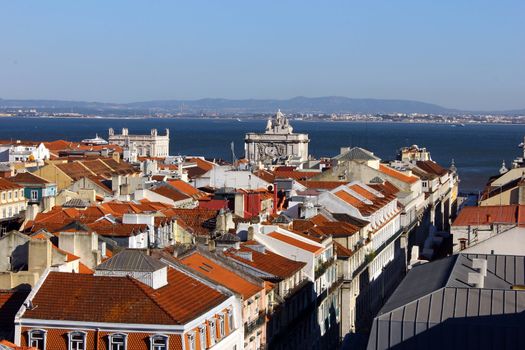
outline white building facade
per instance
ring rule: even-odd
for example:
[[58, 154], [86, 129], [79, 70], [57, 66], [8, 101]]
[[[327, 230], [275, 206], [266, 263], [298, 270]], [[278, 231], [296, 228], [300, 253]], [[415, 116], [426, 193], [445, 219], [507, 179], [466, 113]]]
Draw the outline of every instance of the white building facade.
[[122, 147], [127, 151], [131, 153], [135, 153], [138, 157], [165, 157], [169, 156], [169, 129], [165, 129], [165, 135], [159, 135], [157, 129], [151, 129], [150, 135], [134, 135], [129, 133], [127, 128], [123, 128], [121, 134], [115, 134], [114, 129], [110, 127], [109, 132], [109, 144], [115, 144]]

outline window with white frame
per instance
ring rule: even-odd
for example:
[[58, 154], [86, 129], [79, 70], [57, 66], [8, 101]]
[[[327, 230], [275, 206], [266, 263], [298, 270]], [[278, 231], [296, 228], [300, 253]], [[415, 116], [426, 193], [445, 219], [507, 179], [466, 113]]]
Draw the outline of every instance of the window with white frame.
[[2, 192], [2, 201], [5, 201], [6, 199], [6, 193], [4, 192]]
[[28, 344], [30, 347], [34, 347], [40, 350], [46, 350], [46, 332], [45, 330], [35, 329], [37, 330], [32, 330], [28, 332], [29, 338]]
[[200, 347], [201, 349], [205, 349], [207, 348], [206, 343], [206, 327], [203, 325], [199, 327], [199, 339]]
[[11, 200], [12, 198], [12, 192], [10, 191], [8, 191], [8, 200]]
[[120, 333], [117, 333], [109, 335], [109, 350], [123, 350], [127, 349], [127, 334]]
[[209, 323], [209, 329], [210, 341], [210, 345], [211, 345], [215, 344], [216, 340], [216, 325], [215, 320], [210, 320]]
[[233, 310], [232, 309], [228, 309], [227, 314], [228, 318], [228, 322], [229, 332], [232, 332], [234, 329], [235, 328], [234, 325]]
[[86, 332], [75, 331], [74, 332], [70, 332], [68, 335], [68, 341], [69, 343], [68, 350], [86, 350]]
[[18, 191], [15, 190], [14, 193], [14, 198], [15, 200], [18, 199]]
[[195, 336], [194, 332], [190, 332], [189, 334], [188, 332], [188, 350], [195, 350], [196, 348], [196, 343]]
[[219, 323], [219, 329], [218, 327], [219, 333], [219, 337], [222, 338], [225, 336], [225, 318], [224, 314], [220, 314], [218, 319]]
[[150, 337], [150, 350], [168, 350], [168, 336], [164, 335], [155, 335]]
[[38, 191], [34, 190], [31, 190], [31, 199], [34, 200], [38, 200]]

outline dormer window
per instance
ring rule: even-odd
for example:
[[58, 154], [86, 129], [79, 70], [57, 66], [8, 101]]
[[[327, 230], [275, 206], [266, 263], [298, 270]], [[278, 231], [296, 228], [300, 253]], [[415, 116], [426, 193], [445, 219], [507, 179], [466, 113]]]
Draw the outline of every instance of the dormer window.
[[168, 336], [164, 335], [155, 335], [150, 337], [150, 350], [168, 350]]
[[68, 350], [86, 350], [86, 333], [84, 332], [79, 331], [76, 331], [68, 333], [68, 344], [69, 342]]
[[109, 350], [123, 350], [127, 349], [127, 334], [120, 333], [117, 333], [109, 335]]
[[38, 330], [32, 330], [28, 332], [29, 337], [28, 344], [30, 347], [34, 347], [41, 350], [46, 350], [46, 333], [48, 333], [44, 330], [36, 329]]

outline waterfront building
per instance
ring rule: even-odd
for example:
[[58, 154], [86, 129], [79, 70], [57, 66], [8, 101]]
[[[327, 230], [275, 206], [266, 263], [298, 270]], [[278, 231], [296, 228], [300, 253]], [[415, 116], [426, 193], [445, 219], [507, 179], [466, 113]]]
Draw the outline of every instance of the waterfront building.
[[138, 157], [161, 157], [163, 158], [169, 156], [169, 129], [165, 129], [165, 135], [159, 135], [156, 129], [151, 129], [150, 135], [139, 135], [129, 134], [128, 129], [123, 127], [121, 134], [115, 134], [114, 129], [110, 127], [109, 132], [109, 138], [108, 140], [110, 144], [115, 144], [124, 148], [125, 149], [135, 150]]
[[265, 165], [280, 164], [287, 164], [291, 162], [303, 162], [308, 160], [308, 148], [309, 138], [307, 134], [298, 133], [294, 133], [287, 117], [278, 110], [275, 116], [269, 119], [264, 133], [247, 133], [245, 137], [245, 156], [251, 163], [256, 164], [261, 163]]

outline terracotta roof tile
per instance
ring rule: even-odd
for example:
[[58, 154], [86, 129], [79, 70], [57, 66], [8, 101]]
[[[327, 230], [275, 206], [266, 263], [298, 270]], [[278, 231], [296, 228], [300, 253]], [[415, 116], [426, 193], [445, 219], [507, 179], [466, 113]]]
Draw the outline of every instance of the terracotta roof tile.
[[446, 175], [448, 172], [448, 170], [444, 168], [437, 163], [433, 161], [417, 161], [416, 163], [417, 167], [418, 167], [426, 172], [440, 176]]
[[280, 233], [276, 231], [274, 231], [270, 233], [269, 232], [268, 236], [283, 242], [289, 245], [291, 245], [304, 250], [308, 251], [312, 253], [316, 253], [321, 252], [323, 248], [318, 246], [309, 244], [300, 240], [296, 239], [284, 234]]
[[301, 184], [310, 189], [315, 189], [332, 190], [340, 186], [349, 183], [345, 181], [313, 181], [307, 180], [305, 181], [299, 181]]
[[228, 297], [201, 283], [187, 274], [168, 267], [168, 285], [155, 290], [144, 284], [130, 277], [114, 277], [67, 273], [51, 272], [33, 298], [33, 305], [39, 306], [31, 310], [27, 310], [23, 316], [25, 318], [51, 320], [64, 320], [90, 322], [124, 323], [139, 324], [184, 324], [188, 322], [224, 301]]
[[19, 185], [6, 179], [2, 178], [0, 178], [0, 191], [5, 190], [21, 189], [22, 187]]
[[248, 299], [255, 294], [261, 291], [263, 288], [247, 281], [236, 273], [206, 257], [198, 252], [194, 252], [180, 259], [183, 264], [203, 274], [212, 280], [228, 288], [237, 293], [242, 295], [244, 299]]
[[412, 184], [418, 181], [418, 178], [414, 176], [410, 176], [383, 164], [379, 164], [379, 170], [383, 173], [403, 182]]
[[22, 172], [24, 173], [19, 173], [13, 177], [9, 178], [10, 181], [19, 184], [40, 184], [38, 185], [50, 184], [50, 182], [45, 179], [34, 174], [29, 172]]
[[513, 205], [504, 205], [502, 206], [490, 206], [468, 207], [464, 207], [459, 213], [451, 226], [467, 226], [486, 225], [494, 223], [518, 223], [519, 216], [519, 212], [524, 210], [525, 206]]
[[158, 187], [150, 189], [151, 191], [156, 193], [162, 196], [170, 199], [176, 202], [179, 201], [184, 200], [192, 198], [191, 197], [173, 188], [166, 186], [158, 186]]
[[[296, 273], [304, 267], [307, 263], [292, 260], [270, 251], [267, 249], [263, 249], [264, 252], [254, 249], [253, 246], [261, 246], [257, 241], [248, 241], [243, 243], [242, 242], [239, 250], [232, 248], [225, 251], [224, 254], [231, 259], [232, 259], [241, 263], [275, 276], [281, 279], [285, 279], [290, 277]], [[237, 254], [237, 252], [251, 253], [251, 260], [247, 260], [242, 256]]]

